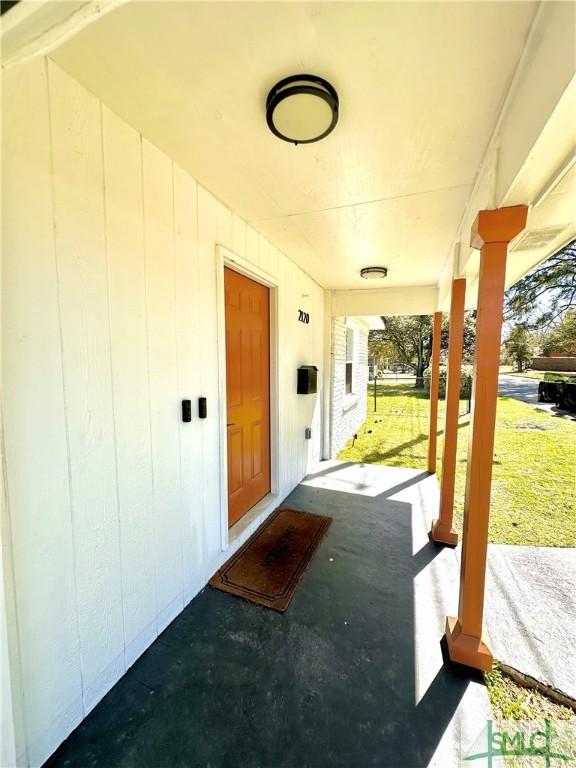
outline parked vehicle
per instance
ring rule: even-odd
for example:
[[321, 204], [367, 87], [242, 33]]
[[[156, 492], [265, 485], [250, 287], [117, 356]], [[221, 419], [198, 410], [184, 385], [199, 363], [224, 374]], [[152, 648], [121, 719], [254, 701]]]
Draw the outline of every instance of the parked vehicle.
[[566, 382], [563, 393], [558, 404], [560, 408], [566, 409], [576, 413], [576, 382]]
[[572, 374], [554, 373], [544, 373], [544, 380], [539, 381], [538, 390], [538, 398], [539, 402], [553, 402], [560, 408], [576, 412], [576, 375]]

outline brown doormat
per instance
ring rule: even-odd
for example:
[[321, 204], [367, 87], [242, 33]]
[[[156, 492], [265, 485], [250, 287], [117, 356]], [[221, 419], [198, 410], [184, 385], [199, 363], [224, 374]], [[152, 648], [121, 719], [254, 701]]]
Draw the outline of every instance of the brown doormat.
[[281, 507], [277, 509], [253, 535], [219, 570], [209, 581], [210, 585], [258, 604], [280, 611], [285, 611], [303, 574], [320, 542], [332, 521], [329, 517]]

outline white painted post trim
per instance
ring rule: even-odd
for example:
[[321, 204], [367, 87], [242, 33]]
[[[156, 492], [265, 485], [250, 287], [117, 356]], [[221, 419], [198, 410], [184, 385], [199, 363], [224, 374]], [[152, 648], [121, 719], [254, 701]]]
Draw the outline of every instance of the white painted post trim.
[[331, 291], [327, 290], [324, 293], [324, 303], [325, 307], [324, 316], [324, 359], [323, 366], [324, 370], [322, 379], [323, 385], [322, 401], [323, 405], [322, 420], [323, 425], [322, 436], [321, 457], [324, 461], [331, 459], [332, 407], [332, 340]]
[[[14, 707], [15, 677], [12, 667], [16, 662], [18, 647], [16, 639], [13, 567], [12, 534], [8, 505], [7, 474], [5, 470], [4, 425], [4, 417], [2, 391], [3, 373], [2, 324], [2, 254], [0, 250], [0, 765], [16, 765], [16, 728]], [[10, 617], [9, 602], [13, 610]], [[15, 648], [11, 648], [13, 642]]]
[[11, 653], [10, 619], [8, 602], [13, 600], [9, 571], [10, 565], [4, 561], [9, 560], [11, 565], [12, 554], [7, 505], [7, 494], [5, 488], [3, 424], [2, 416], [0, 412], [0, 765], [16, 765], [16, 732], [13, 701], [15, 684], [13, 671], [10, 665], [16, 662], [15, 653]]
[[228, 267], [265, 286], [270, 289], [270, 463], [271, 494], [278, 494], [280, 481], [279, 462], [279, 402], [278, 306], [278, 279], [221, 245], [216, 245], [217, 330], [218, 379], [219, 383], [218, 400], [219, 433], [220, 505], [221, 550], [226, 551], [229, 545], [227, 472], [227, 425], [225, 303], [224, 268]]

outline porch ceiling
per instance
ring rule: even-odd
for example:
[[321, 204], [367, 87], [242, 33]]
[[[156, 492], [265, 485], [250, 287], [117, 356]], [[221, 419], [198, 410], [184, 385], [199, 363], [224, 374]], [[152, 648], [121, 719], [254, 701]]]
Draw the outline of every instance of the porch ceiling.
[[[508, 87], [522, 53], [538, 3], [533, 2], [465, 3], [256, 3], [130, 2], [91, 24], [51, 53], [54, 60], [192, 174], [202, 184], [292, 258], [325, 288], [375, 288], [358, 276], [361, 267], [376, 263], [390, 267], [386, 286], [437, 285], [452, 257], [454, 241]], [[265, 125], [264, 104], [268, 90], [279, 79], [296, 72], [315, 72], [331, 81], [340, 94], [341, 112], [338, 128], [320, 144], [294, 147], [275, 138]]]

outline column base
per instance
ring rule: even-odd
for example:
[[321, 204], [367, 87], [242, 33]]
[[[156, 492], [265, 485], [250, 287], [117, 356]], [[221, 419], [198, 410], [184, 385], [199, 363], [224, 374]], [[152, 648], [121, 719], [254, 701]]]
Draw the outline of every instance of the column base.
[[484, 640], [470, 635], [466, 635], [462, 633], [460, 622], [454, 617], [446, 617], [446, 638], [449, 656], [451, 661], [476, 669], [487, 672], [492, 671], [493, 659], [493, 655]]
[[445, 524], [439, 519], [434, 519], [432, 525], [430, 532], [430, 537], [433, 541], [451, 546], [456, 546], [458, 543], [458, 532], [452, 527], [450, 527]]

